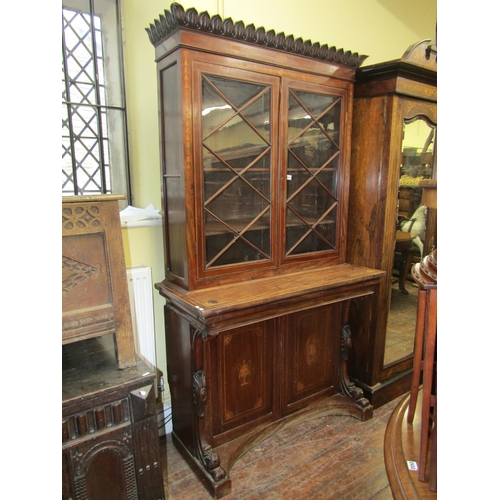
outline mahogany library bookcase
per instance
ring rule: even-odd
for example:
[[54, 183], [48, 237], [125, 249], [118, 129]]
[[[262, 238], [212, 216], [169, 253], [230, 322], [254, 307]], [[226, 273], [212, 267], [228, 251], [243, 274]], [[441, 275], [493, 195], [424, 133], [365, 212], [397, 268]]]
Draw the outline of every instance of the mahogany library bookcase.
[[354, 75], [365, 56], [303, 40], [182, 7], [176, 2], [146, 29], [155, 48], [159, 100], [162, 200], [165, 258], [165, 280], [155, 285], [165, 300], [165, 317], [168, 382], [172, 396], [173, 441], [208, 489], [218, 498], [231, 490], [230, 468], [246, 451], [281, 426], [319, 415], [342, 414], [368, 419], [373, 408], [348, 378], [347, 364], [351, 341], [351, 328], [366, 330], [378, 319], [376, 307], [383, 271], [346, 264], [346, 255], [351, 129]]

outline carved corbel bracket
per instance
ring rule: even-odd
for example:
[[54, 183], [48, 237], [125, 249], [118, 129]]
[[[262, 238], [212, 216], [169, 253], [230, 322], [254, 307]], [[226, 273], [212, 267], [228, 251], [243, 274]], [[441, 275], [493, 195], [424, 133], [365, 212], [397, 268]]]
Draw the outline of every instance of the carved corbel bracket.
[[341, 362], [339, 378], [340, 384], [340, 389], [341, 393], [356, 402], [356, 404], [362, 407], [366, 407], [370, 405], [369, 400], [365, 398], [362, 389], [356, 386], [350, 379], [348, 375], [348, 370], [347, 366], [348, 362], [349, 352], [352, 346], [352, 339], [350, 327], [348, 324], [342, 325], [341, 334]]
[[340, 385], [339, 389], [342, 394], [352, 400], [361, 408], [366, 408], [370, 406], [370, 403], [368, 399], [364, 397], [363, 390], [355, 385], [350, 379], [348, 373], [348, 365], [349, 353], [352, 347], [352, 337], [350, 325], [347, 322], [349, 315], [351, 303], [350, 299], [344, 304], [342, 318], [343, 316], [343, 322], [341, 330], [340, 349], [339, 383]]
[[198, 370], [193, 374], [192, 383], [193, 404], [196, 418], [195, 449], [196, 457], [216, 483], [217, 482], [227, 479], [227, 475], [224, 469], [220, 465], [220, 459], [217, 453], [208, 442], [206, 434], [204, 422], [205, 414], [205, 409], [207, 398], [207, 392], [205, 374], [203, 370]]

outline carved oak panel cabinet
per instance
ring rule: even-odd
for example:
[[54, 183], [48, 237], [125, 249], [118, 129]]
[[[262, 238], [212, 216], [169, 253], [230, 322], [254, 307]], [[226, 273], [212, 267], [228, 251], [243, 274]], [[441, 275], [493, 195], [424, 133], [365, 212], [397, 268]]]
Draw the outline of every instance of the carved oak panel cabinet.
[[357, 328], [368, 328], [377, 318], [376, 303], [383, 272], [346, 264], [347, 220], [352, 100], [354, 73], [365, 57], [268, 31], [174, 5], [146, 30], [155, 48], [158, 78], [165, 255], [165, 280], [155, 286], [166, 300], [165, 313], [168, 377], [172, 400], [173, 441], [214, 496], [220, 497], [230, 490], [230, 468], [249, 447], [270, 435], [277, 426], [321, 414], [350, 414], [362, 419], [371, 417], [372, 408], [347, 376], [347, 354], [350, 348], [353, 311]]
[[123, 195], [100, 195], [63, 197], [62, 202], [62, 345], [113, 333], [114, 338], [116, 359], [119, 367], [124, 368], [134, 365], [136, 361], [134, 338], [128, 292], [118, 201], [125, 198]]
[[155, 397], [155, 380], [154, 371], [139, 359], [135, 366], [119, 370], [114, 357], [112, 338], [108, 335], [63, 346], [62, 377], [62, 500], [99, 500], [105, 498], [109, 500], [156, 500], [165, 498], [159, 444]]

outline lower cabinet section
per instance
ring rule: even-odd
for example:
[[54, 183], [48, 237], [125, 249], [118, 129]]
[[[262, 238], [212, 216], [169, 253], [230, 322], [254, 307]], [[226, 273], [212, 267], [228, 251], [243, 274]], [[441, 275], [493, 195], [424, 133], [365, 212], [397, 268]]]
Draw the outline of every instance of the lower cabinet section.
[[155, 375], [151, 368], [139, 359], [135, 367], [119, 370], [112, 351], [102, 349], [105, 338], [84, 341], [67, 346], [63, 354], [62, 471], [62, 500], [157, 500], [165, 498], [162, 471], [160, 459], [155, 397]]
[[[230, 468], [252, 446], [268, 437], [277, 429], [308, 418], [341, 414], [354, 416], [363, 420], [371, 418], [373, 408], [349, 379], [347, 372], [348, 355], [351, 345], [349, 318], [352, 304], [357, 303], [358, 326], [369, 327], [376, 318], [376, 312], [372, 307], [378, 296], [381, 272], [348, 266], [338, 266], [327, 270], [305, 272], [202, 290], [185, 292], [164, 282], [156, 286], [166, 299], [165, 314], [168, 378], [172, 399], [173, 441], [198, 476], [217, 498], [231, 490]], [[295, 279], [302, 283], [294, 289], [288, 284]]]

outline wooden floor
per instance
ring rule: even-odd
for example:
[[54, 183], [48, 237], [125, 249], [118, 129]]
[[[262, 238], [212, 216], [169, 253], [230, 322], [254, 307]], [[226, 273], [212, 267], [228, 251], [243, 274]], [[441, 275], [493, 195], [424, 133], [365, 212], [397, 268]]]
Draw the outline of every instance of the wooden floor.
[[[222, 498], [226, 500], [277, 499], [328, 499], [391, 500], [393, 496], [389, 484], [384, 462], [384, 436], [390, 417], [402, 398], [398, 398], [375, 410], [373, 418], [365, 422], [347, 416], [321, 417], [282, 431], [262, 443], [238, 460], [230, 473], [232, 480], [232, 492]], [[212, 497], [189, 468], [172, 444], [171, 435], [161, 438], [165, 489], [170, 500], [204, 500]]]

